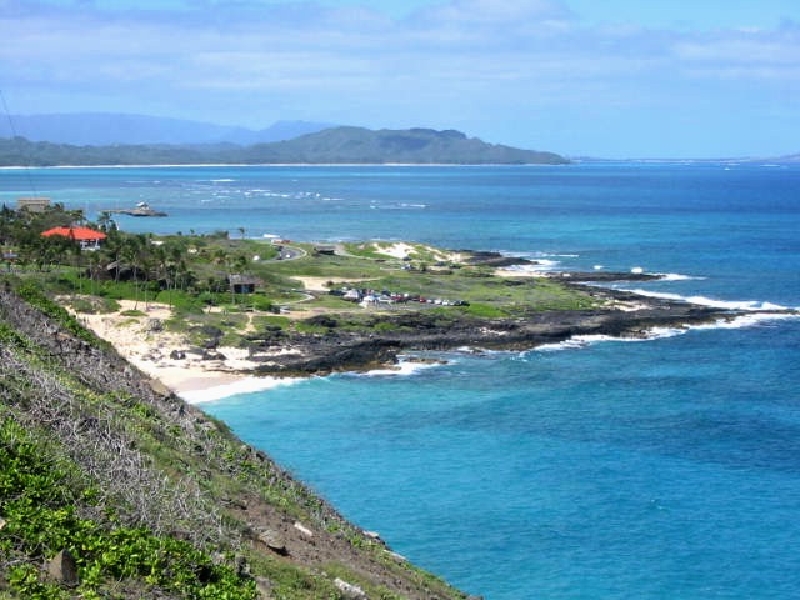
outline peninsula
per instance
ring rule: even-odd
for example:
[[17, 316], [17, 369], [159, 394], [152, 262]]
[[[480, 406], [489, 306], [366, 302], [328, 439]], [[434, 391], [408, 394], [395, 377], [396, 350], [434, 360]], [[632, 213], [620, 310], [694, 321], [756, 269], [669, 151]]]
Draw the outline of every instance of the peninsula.
[[[186, 598], [354, 598], [467, 599], [467, 595], [411, 565], [375, 533], [358, 528], [271, 460], [190, 403], [249, 389], [278, 385], [290, 378], [355, 369], [397, 370], [408, 354], [420, 361], [442, 360], [419, 351], [479, 352], [483, 349], [525, 349], [588, 335], [646, 337], [653, 327], [679, 327], [741, 317], [744, 313], [663, 300], [577, 283], [582, 279], [641, 280], [659, 277], [648, 273], [554, 273], [533, 262], [492, 252], [444, 249], [412, 242], [363, 241], [344, 244], [317, 244], [284, 240], [253, 240], [224, 233], [186, 236], [129, 235], [115, 229], [107, 214], [88, 224], [80, 213], [57, 205], [38, 211], [4, 209], [0, 215], [5, 273], [0, 293], [0, 465], [0, 490], [0, 598], [141, 597]], [[86, 249], [74, 236], [40, 235], [47, 230], [76, 224], [98, 229], [97, 245]]]

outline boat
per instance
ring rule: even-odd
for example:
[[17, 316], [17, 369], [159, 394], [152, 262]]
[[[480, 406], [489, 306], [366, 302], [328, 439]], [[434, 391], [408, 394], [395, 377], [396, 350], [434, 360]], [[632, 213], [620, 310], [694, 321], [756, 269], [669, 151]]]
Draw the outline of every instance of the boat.
[[153, 209], [147, 202], [141, 201], [132, 209], [124, 209], [112, 211], [110, 212], [132, 216], [143, 217], [158, 217], [167, 216], [166, 212]]

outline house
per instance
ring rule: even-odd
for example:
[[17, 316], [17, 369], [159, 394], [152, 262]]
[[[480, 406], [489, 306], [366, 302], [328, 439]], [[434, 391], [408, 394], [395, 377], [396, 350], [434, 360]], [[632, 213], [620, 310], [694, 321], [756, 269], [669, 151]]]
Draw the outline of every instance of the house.
[[35, 212], [39, 213], [44, 212], [50, 205], [50, 197], [36, 197], [32, 196], [30, 197], [21, 197], [17, 199], [17, 210], [26, 210], [30, 212]]
[[82, 248], [88, 250], [94, 250], [98, 249], [106, 238], [106, 234], [102, 232], [85, 227], [77, 226], [68, 227], [60, 226], [42, 232], [41, 236], [46, 237], [58, 236], [72, 239], [79, 243]]
[[112, 261], [103, 267], [99, 266], [94, 269], [92, 275], [99, 280], [132, 281], [143, 281], [148, 279], [148, 275], [146, 271], [139, 266], [134, 264], [125, 264], [118, 261]]
[[254, 293], [257, 285], [260, 284], [260, 280], [255, 277], [247, 275], [232, 274], [227, 276], [227, 279], [233, 293], [238, 294], [247, 294]]
[[315, 245], [314, 248], [314, 255], [336, 255], [336, 247], [333, 245]]
[[6, 269], [11, 272], [11, 264], [17, 260], [18, 256], [16, 252], [11, 251], [3, 252], [3, 260], [6, 264]]

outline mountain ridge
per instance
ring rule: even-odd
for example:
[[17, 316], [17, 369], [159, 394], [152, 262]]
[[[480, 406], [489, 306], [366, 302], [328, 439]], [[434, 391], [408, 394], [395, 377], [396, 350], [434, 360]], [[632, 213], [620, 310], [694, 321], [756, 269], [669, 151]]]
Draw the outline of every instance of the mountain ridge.
[[99, 146], [106, 145], [181, 144], [210, 144], [227, 142], [242, 145], [247, 145], [285, 140], [334, 126], [330, 123], [295, 120], [280, 120], [265, 128], [257, 129], [239, 126], [220, 125], [204, 121], [147, 115], [122, 113], [86, 112], [21, 115], [9, 115], [8, 121], [0, 123], [0, 137], [21, 136], [32, 141], [62, 144]]
[[84, 146], [31, 141], [19, 136], [9, 139], [0, 139], [0, 166], [93, 166], [112, 165], [269, 164], [463, 164], [469, 165], [492, 164], [569, 164], [568, 160], [557, 154], [545, 151], [525, 150], [504, 145], [488, 143], [455, 130], [436, 130], [424, 128], [372, 130], [354, 126], [339, 126], [310, 133], [288, 140], [242, 146], [229, 143], [180, 145], [170, 144]]

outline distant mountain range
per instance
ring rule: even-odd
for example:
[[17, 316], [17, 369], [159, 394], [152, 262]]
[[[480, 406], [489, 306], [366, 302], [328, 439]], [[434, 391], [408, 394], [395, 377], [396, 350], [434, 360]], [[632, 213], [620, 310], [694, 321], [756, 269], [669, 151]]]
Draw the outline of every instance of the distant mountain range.
[[308, 163], [348, 163], [473, 164], [564, 164], [570, 162], [559, 155], [549, 152], [525, 150], [503, 145], [490, 144], [475, 138], [468, 138], [464, 133], [453, 130], [436, 131], [431, 129], [417, 128], [405, 130], [371, 130], [359, 127], [341, 126], [298, 137], [294, 139], [271, 144], [254, 146], [253, 150], [258, 152], [269, 162], [279, 162], [287, 158], [289, 162]]
[[28, 140], [22, 137], [0, 139], [0, 165], [29, 166], [82, 165], [223, 164], [499, 164], [568, 164], [569, 160], [550, 152], [524, 150], [503, 145], [490, 144], [453, 130], [438, 131], [430, 129], [388, 130], [376, 131], [358, 127], [341, 126], [326, 129], [287, 140], [242, 146], [233, 143], [77, 145]]
[[258, 130], [233, 126], [223, 126], [205, 122], [143, 115], [104, 113], [74, 113], [66, 114], [12, 115], [8, 119], [0, 119], [0, 137], [20, 136], [33, 141], [44, 141], [61, 144], [103, 146], [108, 145], [198, 144], [231, 143], [241, 145], [248, 145], [286, 140], [334, 126], [330, 123], [299, 121], [279, 121], [267, 128]]
[[779, 162], [800, 162], [800, 153], [796, 154], [795, 154], [783, 156], [778, 159]]
[[764, 166], [779, 165], [787, 165], [800, 162], [800, 154], [790, 154], [792, 155], [768, 156], [754, 156], [711, 158], [638, 158], [616, 159], [582, 156], [569, 156], [568, 158], [571, 162], [589, 164], [610, 164], [617, 163], [646, 164], [650, 163], [667, 164], [720, 164], [728, 166], [740, 165], [760, 165]]

